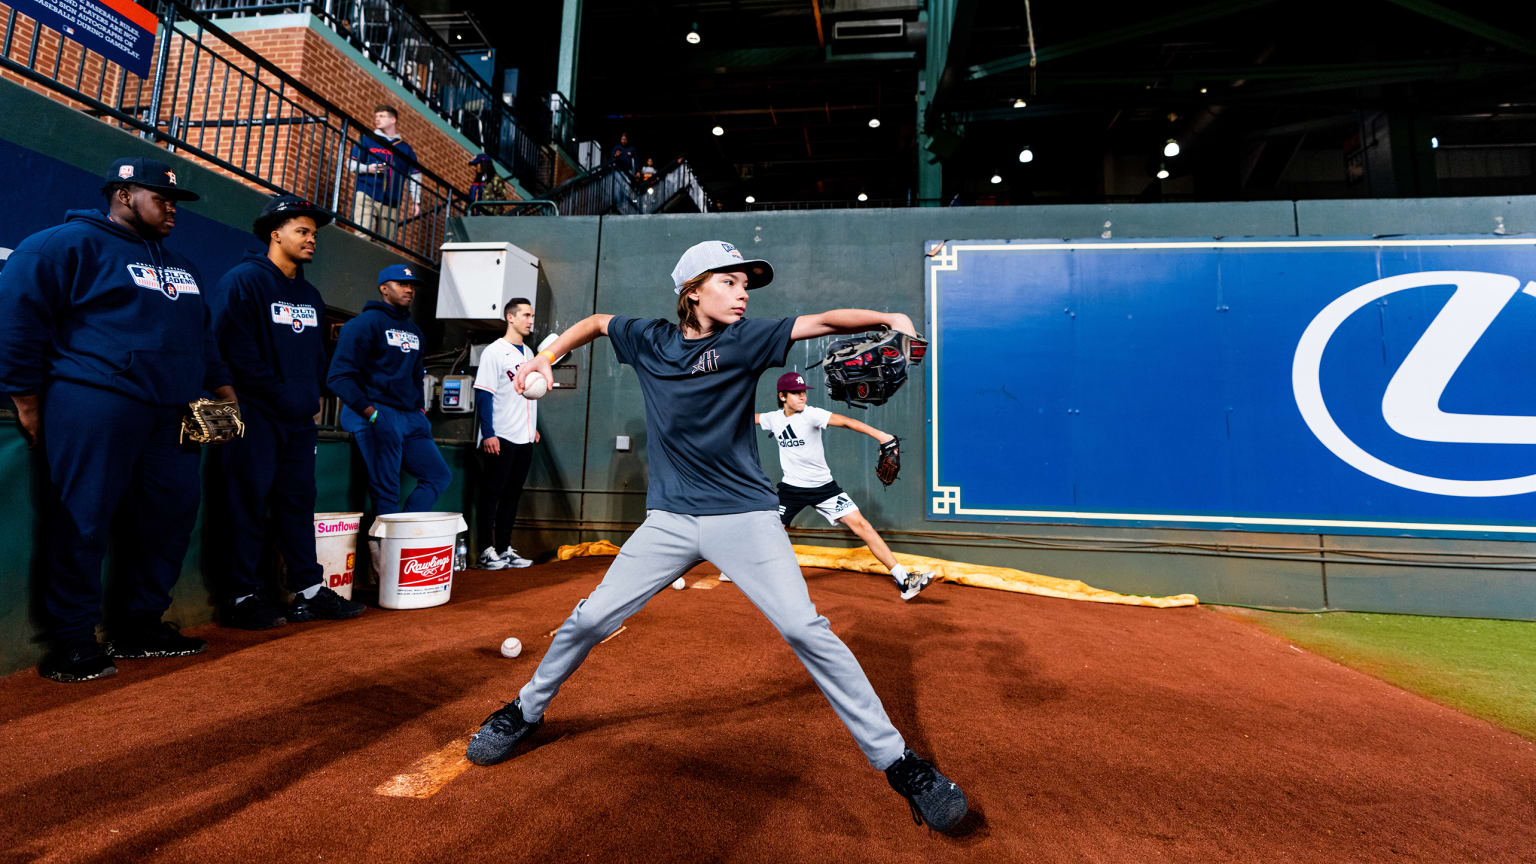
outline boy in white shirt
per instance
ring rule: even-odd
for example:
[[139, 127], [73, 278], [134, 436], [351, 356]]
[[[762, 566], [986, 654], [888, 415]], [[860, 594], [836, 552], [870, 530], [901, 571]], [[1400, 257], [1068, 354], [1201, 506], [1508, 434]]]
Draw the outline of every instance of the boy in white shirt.
[[535, 355], [524, 343], [534, 324], [534, 310], [529, 300], [515, 296], [504, 306], [507, 334], [484, 348], [475, 381], [482, 470], [479, 494], [480, 537], [492, 543], [480, 554], [479, 567], [490, 570], [527, 567], [532, 563], [509, 544], [523, 486], [530, 469], [533, 444], [540, 440], [536, 426], [537, 402], [525, 398], [512, 386], [517, 369]]
[[889, 569], [903, 600], [911, 600], [929, 585], [933, 578], [933, 572], [910, 573], [898, 563], [887, 545], [832, 476], [825, 457], [821, 433], [829, 426], [844, 427], [870, 436], [880, 443], [891, 440], [893, 436], [854, 419], [807, 404], [807, 386], [802, 375], [790, 371], [778, 378], [777, 387], [781, 411], [754, 415], [754, 420], [760, 428], [773, 434], [779, 450], [783, 479], [778, 486], [780, 518], [786, 530], [800, 510], [810, 505], [831, 524], [841, 523], [864, 541], [877, 560]]

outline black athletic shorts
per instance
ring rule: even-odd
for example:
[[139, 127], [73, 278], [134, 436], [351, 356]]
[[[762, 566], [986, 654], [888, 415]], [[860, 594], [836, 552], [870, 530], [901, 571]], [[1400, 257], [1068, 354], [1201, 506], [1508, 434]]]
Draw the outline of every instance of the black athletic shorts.
[[807, 507], [813, 507], [830, 498], [844, 494], [844, 490], [834, 480], [818, 487], [802, 487], [786, 485], [782, 482], [778, 484], [779, 505], [779, 513], [782, 523], [786, 526], [790, 525], [799, 512]]

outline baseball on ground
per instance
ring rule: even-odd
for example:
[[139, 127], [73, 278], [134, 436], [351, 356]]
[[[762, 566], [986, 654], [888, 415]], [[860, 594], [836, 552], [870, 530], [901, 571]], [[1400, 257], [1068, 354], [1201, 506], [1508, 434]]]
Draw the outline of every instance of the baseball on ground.
[[515, 658], [521, 653], [522, 647], [520, 640], [515, 637], [509, 637], [501, 644], [500, 651], [503, 656], [509, 658]]
[[537, 400], [547, 393], [548, 387], [547, 381], [541, 373], [531, 372], [525, 380], [522, 396], [527, 399]]

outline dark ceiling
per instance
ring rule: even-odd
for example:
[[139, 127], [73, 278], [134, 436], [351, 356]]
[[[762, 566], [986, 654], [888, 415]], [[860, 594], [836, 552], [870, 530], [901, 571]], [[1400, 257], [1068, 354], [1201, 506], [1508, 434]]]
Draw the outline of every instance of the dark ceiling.
[[[1524, 3], [1459, 2], [1454, 8], [1422, 0], [1234, 0], [1222, 3], [1078, 2], [1067, 0], [929, 0], [956, 9], [947, 66], [925, 123], [936, 144], [920, 149], [916, 98], [926, 56], [921, 35], [872, 43], [834, 39], [835, 22], [903, 16], [901, 0], [656, 0], [585, 0], [576, 105], [579, 135], [609, 145], [626, 130], [642, 156], [688, 158], [715, 200], [738, 210], [749, 193], [762, 202], [851, 200], [861, 192], [876, 200], [905, 201], [918, 195], [918, 160], [943, 155], [943, 200], [1008, 203], [1135, 200], [1234, 200], [1272, 197], [1531, 192], [1536, 138], [1536, 17]], [[490, 35], [518, 33], [501, 52], [521, 51], [527, 79], [552, 89], [560, 3], [551, 2], [475, 9]], [[1498, 167], [1446, 173], [1455, 148], [1493, 152]], [[1179, 157], [1160, 156], [1168, 137], [1181, 142]], [[1035, 37], [1036, 69], [1029, 70], [1029, 25]], [[696, 26], [702, 40], [688, 45], [683, 36]], [[1026, 145], [1036, 158], [1024, 165], [1017, 156]], [[1381, 174], [1388, 139], [1394, 162]]]

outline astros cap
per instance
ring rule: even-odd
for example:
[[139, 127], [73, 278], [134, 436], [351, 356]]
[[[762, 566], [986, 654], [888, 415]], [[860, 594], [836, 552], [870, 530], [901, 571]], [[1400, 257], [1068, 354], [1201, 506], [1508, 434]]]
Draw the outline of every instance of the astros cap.
[[168, 199], [180, 201], [199, 200], [200, 196], [189, 190], [178, 187], [176, 173], [170, 169], [166, 163], [152, 159], [139, 157], [118, 159], [112, 165], [106, 177], [107, 184], [120, 183], [132, 183], [158, 192]]
[[777, 392], [804, 392], [811, 388], [806, 384], [802, 374], [795, 372], [786, 372], [778, 378], [776, 388]]
[[703, 273], [718, 271], [739, 271], [748, 273], [748, 290], [759, 288], [770, 283], [773, 277], [772, 267], [763, 259], [744, 259], [740, 251], [732, 244], [721, 241], [706, 241], [695, 245], [684, 252], [671, 274], [674, 285], [674, 293], [679, 295], [685, 282]]
[[398, 264], [383, 268], [378, 275], [378, 285], [390, 281], [394, 281], [406, 283], [419, 283], [424, 280], [416, 274], [416, 268], [412, 265]]

